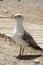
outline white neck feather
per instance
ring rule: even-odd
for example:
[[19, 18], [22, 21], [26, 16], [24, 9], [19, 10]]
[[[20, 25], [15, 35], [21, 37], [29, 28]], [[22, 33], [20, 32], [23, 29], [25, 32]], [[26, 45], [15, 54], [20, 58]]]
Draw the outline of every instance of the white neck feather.
[[15, 34], [18, 35], [23, 35], [24, 30], [23, 26], [23, 22], [19, 20], [18, 19], [15, 25], [15, 27], [13, 32], [14, 36]]

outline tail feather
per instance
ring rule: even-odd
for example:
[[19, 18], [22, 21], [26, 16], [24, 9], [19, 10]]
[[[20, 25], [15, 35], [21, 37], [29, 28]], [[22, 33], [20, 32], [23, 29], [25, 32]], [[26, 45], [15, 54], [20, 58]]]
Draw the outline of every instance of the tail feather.
[[36, 44], [36, 46], [31, 45], [30, 48], [31, 49], [33, 49], [32, 52], [37, 53], [43, 54], [43, 49], [41, 48]]
[[30, 44], [30, 48], [31, 47], [38, 50], [42, 50], [43, 52], [43, 49], [35, 43], [36, 44]]
[[41, 48], [37, 45], [38, 46], [34, 47], [35, 49], [39, 50], [43, 50], [42, 48]]

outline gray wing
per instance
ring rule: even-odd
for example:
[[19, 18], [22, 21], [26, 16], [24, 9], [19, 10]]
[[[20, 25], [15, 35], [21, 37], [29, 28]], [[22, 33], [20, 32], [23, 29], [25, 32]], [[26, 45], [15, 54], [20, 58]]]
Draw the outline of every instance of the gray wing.
[[22, 37], [23, 40], [27, 42], [25, 43], [28, 43], [30, 47], [37, 49], [43, 50], [37, 45], [37, 43], [36, 42], [30, 34], [25, 31], [24, 32], [24, 33]]

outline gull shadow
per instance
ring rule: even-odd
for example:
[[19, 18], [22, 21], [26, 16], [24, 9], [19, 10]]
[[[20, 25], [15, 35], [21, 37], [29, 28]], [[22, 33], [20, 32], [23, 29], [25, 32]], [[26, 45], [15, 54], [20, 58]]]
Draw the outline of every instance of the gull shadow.
[[29, 60], [42, 56], [40, 55], [21, 55], [23, 56], [18, 56], [15, 58], [22, 60]]

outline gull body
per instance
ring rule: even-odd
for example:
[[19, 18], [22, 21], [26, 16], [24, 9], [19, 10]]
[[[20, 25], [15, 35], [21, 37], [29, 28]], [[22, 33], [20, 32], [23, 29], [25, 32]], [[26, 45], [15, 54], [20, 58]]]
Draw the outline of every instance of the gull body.
[[[22, 37], [24, 33], [23, 21], [23, 17], [20, 18], [20, 20], [17, 16], [15, 27], [12, 34], [13, 34], [14, 40], [15, 40], [17, 45], [21, 46], [24, 45], [22, 46], [28, 45], [26, 43], [22, 38]], [[16, 16], [20, 15], [21, 14], [17, 14]]]
[[13, 34], [14, 39], [16, 42], [16, 44], [20, 46], [20, 50], [19, 55], [23, 55], [24, 49], [24, 47], [31, 47], [38, 50], [42, 50], [37, 44], [36, 42], [30, 34], [31, 33], [26, 32], [23, 26], [23, 22], [24, 18], [22, 14], [17, 14], [14, 16], [16, 21], [15, 27], [12, 34]]

